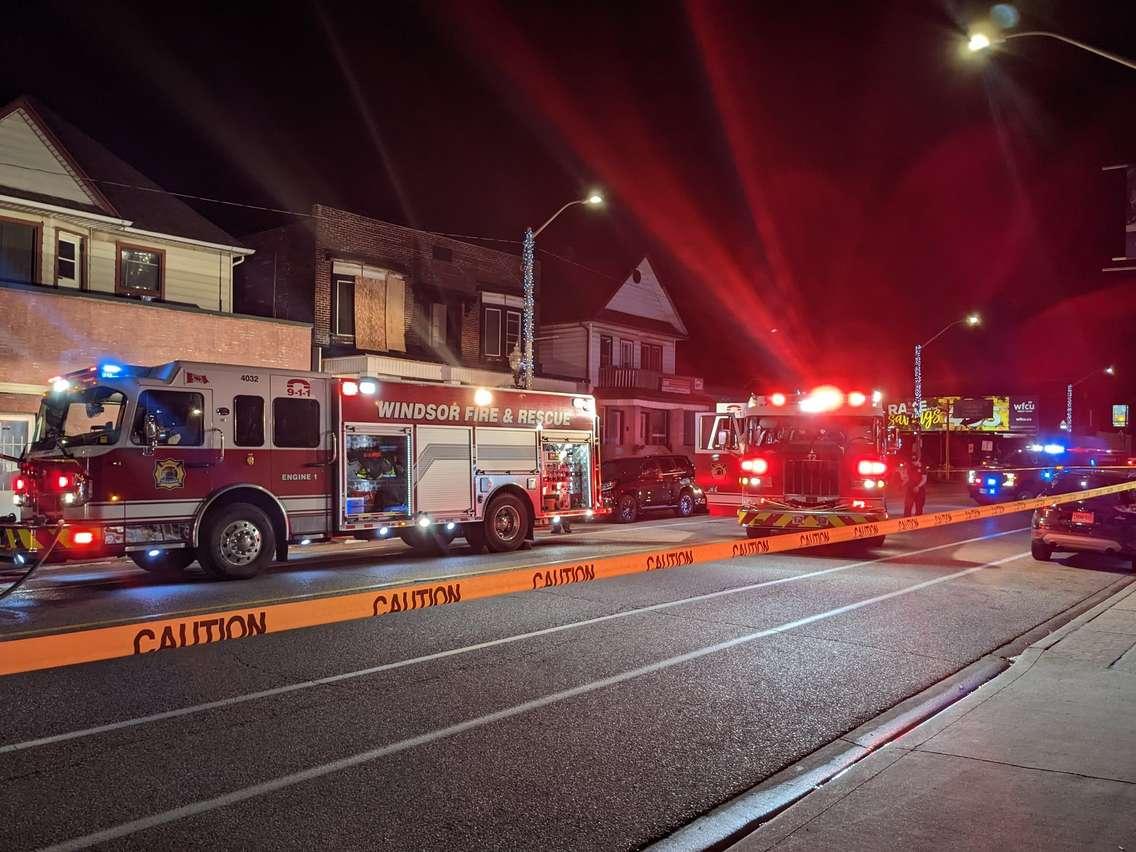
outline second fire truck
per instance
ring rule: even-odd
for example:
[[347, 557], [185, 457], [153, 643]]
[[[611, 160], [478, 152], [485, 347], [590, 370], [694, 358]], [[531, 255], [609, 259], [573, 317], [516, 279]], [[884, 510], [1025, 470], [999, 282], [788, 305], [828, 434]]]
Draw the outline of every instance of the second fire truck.
[[127, 556], [149, 571], [176, 574], [196, 560], [215, 578], [253, 577], [275, 559], [285, 559], [290, 544], [305, 544], [338, 535], [372, 538], [399, 537], [416, 548], [439, 551], [461, 536], [476, 550], [512, 551], [532, 539], [535, 527], [591, 517], [598, 507], [598, 452], [594, 398], [582, 395], [396, 381], [369, 377], [338, 378], [321, 373], [179, 361], [151, 367], [107, 363], [54, 379], [42, 402], [33, 439], [11, 481], [23, 517], [0, 524], [3, 555], [18, 562]]
[[[698, 482], [706, 493], [712, 514], [737, 513], [740, 523], [751, 537], [791, 532], [811, 531], [884, 520], [888, 518], [885, 494], [888, 470], [885, 414], [879, 393], [854, 390], [845, 392], [833, 386], [821, 386], [807, 393], [773, 393], [737, 403], [718, 403], [716, 412], [698, 416], [696, 464]], [[882, 545], [883, 536], [867, 540], [868, 545]]]

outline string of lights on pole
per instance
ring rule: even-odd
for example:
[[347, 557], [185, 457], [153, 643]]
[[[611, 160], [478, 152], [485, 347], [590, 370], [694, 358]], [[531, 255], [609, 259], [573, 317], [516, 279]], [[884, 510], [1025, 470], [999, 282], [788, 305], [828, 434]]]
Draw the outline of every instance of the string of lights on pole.
[[517, 386], [532, 390], [534, 378], [535, 300], [535, 239], [546, 228], [565, 210], [576, 205], [601, 206], [604, 202], [603, 196], [598, 192], [592, 192], [586, 198], [572, 201], [565, 204], [537, 229], [527, 228], [524, 235], [522, 251], [522, 278], [524, 301], [522, 324], [522, 338], [518, 343], [511, 360], [517, 363], [515, 369]]

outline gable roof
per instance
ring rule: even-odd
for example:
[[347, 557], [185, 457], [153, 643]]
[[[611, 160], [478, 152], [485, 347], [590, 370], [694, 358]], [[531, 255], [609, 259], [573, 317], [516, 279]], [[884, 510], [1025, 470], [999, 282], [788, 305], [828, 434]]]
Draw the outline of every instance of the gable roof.
[[96, 141], [41, 103], [24, 95], [0, 109], [0, 194], [128, 220], [134, 229], [240, 248], [241, 243], [197, 212], [182, 200], [170, 194]]
[[551, 275], [553, 263], [546, 263], [541, 295], [541, 321], [545, 324], [589, 321], [604, 322], [636, 328], [660, 334], [684, 338], [688, 336], [688, 331], [669, 294], [657, 276], [648, 258], [644, 257], [625, 279], [615, 281], [597, 272], [580, 267], [567, 274], [559, 270]]

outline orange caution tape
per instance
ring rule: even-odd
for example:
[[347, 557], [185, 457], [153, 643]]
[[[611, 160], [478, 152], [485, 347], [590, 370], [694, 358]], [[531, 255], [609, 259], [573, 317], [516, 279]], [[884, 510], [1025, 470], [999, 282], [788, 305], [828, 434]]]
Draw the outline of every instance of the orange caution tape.
[[659, 550], [640, 551], [588, 560], [508, 569], [497, 572], [261, 606], [249, 606], [176, 618], [167, 617], [125, 624], [0, 641], [0, 675], [4, 675], [197, 646], [337, 622], [383, 616], [507, 594], [595, 581], [629, 574], [873, 538], [984, 519], [1136, 489], [1134, 481], [1074, 493], [849, 526], [816, 529], [756, 539], [734, 538]]

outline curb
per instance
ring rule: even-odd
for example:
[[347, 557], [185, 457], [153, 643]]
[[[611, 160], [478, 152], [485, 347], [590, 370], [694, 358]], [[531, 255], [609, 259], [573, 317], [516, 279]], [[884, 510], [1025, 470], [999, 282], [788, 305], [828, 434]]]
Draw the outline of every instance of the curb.
[[750, 789], [649, 847], [660, 852], [677, 852], [681, 850], [717, 850], [727, 848], [760, 825], [875, 751], [961, 699], [1009, 667], [1009, 663], [1001, 658], [987, 655], [942, 681], [915, 695]]
[[1136, 577], [1124, 577], [1073, 605], [955, 673], [846, 734], [648, 847], [661, 852], [726, 849], [824, 784], [960, 701], [983, 685], [995, 681], [1014, 680], [1030, 666], [1015, 663], [1031, 663], [1045, 650], [1130, 595], [1136, 594]]

